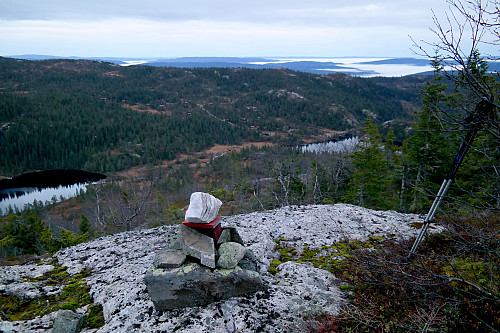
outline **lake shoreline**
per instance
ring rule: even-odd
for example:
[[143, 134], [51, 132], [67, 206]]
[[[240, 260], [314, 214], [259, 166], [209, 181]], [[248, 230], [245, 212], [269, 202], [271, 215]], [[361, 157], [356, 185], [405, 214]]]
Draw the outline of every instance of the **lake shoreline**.
[[37, 171], [25, 173], [13, 178], [0, 179], [0, 190], [28, 187], [35, 188], [45, 188], [62, 186], [66, 186], [78, 183], [96, 182], [107, 178], [107, 176], [103, 174], [90, 172], [81, 170], [67, 169], [62, 170], [53, 170]]

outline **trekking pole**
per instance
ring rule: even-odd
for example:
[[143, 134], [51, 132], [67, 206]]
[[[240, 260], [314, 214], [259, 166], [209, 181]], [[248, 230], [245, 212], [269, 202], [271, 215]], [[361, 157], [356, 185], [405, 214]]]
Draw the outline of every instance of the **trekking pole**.
[[450, 186], [463, 160], [473, 141], [475, 136], [484, 122], [494, 116], [495, 105], [487, 99], [484, 99], [476, 105], [475, 112], [467, 117], [466, 117], [465, 122], [470, 128], [465, 137], [458, 153], [455, 158], [453, 163], [440, 188], [432, 205], [427, 214], [420, 231], [406, 259], [411, 260], [414, 256], [418, 247], [422, 241], [429, 226], [435, 215], [437, 210]]

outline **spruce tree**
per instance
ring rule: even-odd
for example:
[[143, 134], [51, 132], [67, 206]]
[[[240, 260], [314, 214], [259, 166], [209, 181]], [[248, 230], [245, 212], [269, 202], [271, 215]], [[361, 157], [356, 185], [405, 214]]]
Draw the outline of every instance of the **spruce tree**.
[[411, 189], [409, 192], [409, 210], [413, 212], [424, 212], [429, 206], [433, 199], [432, 195], [436, 193], [442, 181], [444, 175], [451, 161], [451, 144], [449, 136], [447, 132], [449, 126], [440, 120], [439, 115], [445, 106], [445, 92], [447, 87], [443, 82], [443, 78], [439, 73], [439, 62], [434, 62], [436, 70], [436, 74], [432, 80], [426, 83], [422, 91], [422, 109], [417, 113], [418, 121], [413, 125], [414, 133], [408, 140], [408, 156], [409, 180]]
[[81, 220], [78, 227], [81, 235], [82, 234], [88, 233], [91, 238], [93, 234], [93, 230], [92, 226], [87, 218], [83, 213], [81, 216]]
[[395, 206], [395, 198], [390, 195], [390, 173], [386, 158], [384, 158], [382, 138], [377, 126], [370, 118], [367, 118], [364, 124], [364, 129], [365, 137], [361, 140], [357, 150], [351, 154], [352, 162], [354, 169], [347, 193], [344, 198], [347, 202], [369, 208], [378, 209], [393, 209]]

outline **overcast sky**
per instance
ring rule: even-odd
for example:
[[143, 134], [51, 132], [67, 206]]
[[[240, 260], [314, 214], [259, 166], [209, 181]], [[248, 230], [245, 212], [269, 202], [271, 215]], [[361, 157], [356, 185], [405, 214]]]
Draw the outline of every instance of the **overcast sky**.
[[434, 38], [428, 28], [433, 27], [431, 10], [441, 14], [447, 7], [445, 0], [285, 0], [176, 0], [0, 0], [0, 55], [40, 54], [66, 56], [168, 57], [191, 56], [265, 56], [284, 57], [295, 56], [318, 57], [363, 56], [397, 57], [412, 56], [410, 35], [417, 40], [430, 40]]

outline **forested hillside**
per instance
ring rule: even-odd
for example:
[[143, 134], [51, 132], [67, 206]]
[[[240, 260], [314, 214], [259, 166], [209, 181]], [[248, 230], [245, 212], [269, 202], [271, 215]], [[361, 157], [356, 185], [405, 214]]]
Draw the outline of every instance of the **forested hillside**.
[[84, 169], [89, 171], [108, 172], [146, 164], [156, 164], [161, 160], [173, 159], [181, 154], [203, 150], [215, 144], [239, 144], [245, 141], [277, 141], [288, 144], [301, 142], [301, 139], [317, 133], [319, 129], [342, 130], [359, 129], [367, 115], [379, 123], [395, 119], [409, 120], [419, 102], [417, 93], [425, 78], [415, 77], [380, 82], [375, 79], [364, 79], [341, 75], [323, 76], [278, 69], [261, 70], [208, 68], [200, 69], [159, 68], [144, 66], [123, 67], [99, 61], [63, 60], [32, 61], [0, 58], [0, 175], [11, 176], [30, 170], [65, 168]]
[[[256, 70], [233, 68], [178, 69], [141, 66], [124, 67], [97, 61], [64, 60], [26, 61], [0, 58], [0, 175], [12, 175], [35, 169], [72, 168], [111, 174], [104, 183], [88, 184], [87, 191], [65, 201], [35, 202], [21, 209], [10, 209], [0, 219], [0, 265], [41, 261], [40, 256], [108, 234], [140, 229], [181, 223], [192, 192], [202, 191], [212, 194], [223, 202], [219, 215], [227, 216], [263, 210], [263, 215], [249, 223], [251, 238], [264, 242], [274, 252], [261, 261], [261, 274], [280, 278], [268, 285], [286, 286], [288, 275], [303, 278], [299, 270], [287, 271], [288, 264], [304, 265], [304, 272], [314, 269], [326, 270], [337, 277], [331, 286], [339, 287], [348, 301], [334, 315], [316, 304], [300, 311], [311, 324], [311, 332], [500, 332], [500, 74], [487, 65], [493, 57], [479, 53], [484, 44], [500, 45], [499, 0], [450, 0], [445, 23], [434, 17], [436, 41], [414, 46], [433, 60], [434, 74], [428, 77], [381, 78], [364, 79], [341, 75], [315, 75], [280, 69]], [[389, 210], [423, 215], [408, 227], [429, 231], [422, 241], [399, 239], [388, 223]], [[352, 149], [323, 152], [301, 149], [297, 144], [329, 139], [337, 131], [359, 134]], [[47, 311], [46, 302], [28, 301], [0, 292], [2, 321], [20, 317], [28, 303]], [[134, 253], [126, 268], [136, 273], [137, 252], [124, 250], [124, 237], [120, 234], [120, 250], [109, 252], [105, 267], [124, 269], [113, 264], [115, 253]], [[329, 236], [320, 244], [307, 239], [328, 230], [327, 225], [346, 238], [342, 242]], [[272, 238], [264, 240], [251, 229], [258, 223], [271, 226]], [[218, 144], [242, 144], [246, 146], [224, 146], [223, 153], [205, 150]], [[264, 312], [269, 312], [272, 331], [279, 316], [266, 307]], [[59, 307], [75, 309], [82, 305], [64, 300]], [[341, 223], [342, 209], [357, 227]], [[317, 204], [333, 211], [334, 216], [320, 215]], [[110, 314], [118, 321], [131, 317], [125, 312]], [[290, 235], [277, 229], [278, 222], [287, 227]], [[372, 209], [369, 217], [354, 206]], [[74, 260], [79, 268], [89, 255]], [[375, 234], [358, 222], [373, 226]], [[107, 311], [110, 304], [97, 297]], [[353, 236], [367, 232], [363, 241]], [[117, 280], [106, 285], [123, 285]], [[90, 268], [96, 267], [91, 254]], [[166, 319], [155, 318], [155, 325]], [[144, 242], [143, 237], [129, 243]], [[157, 316], [149, 311], [145, 318]], [[341, 209], [330, 206], [339, 202]], [[84, 253], [71, 249], [68, 253]]]

